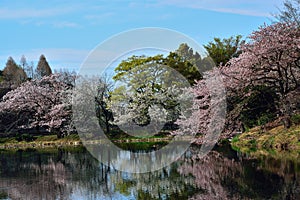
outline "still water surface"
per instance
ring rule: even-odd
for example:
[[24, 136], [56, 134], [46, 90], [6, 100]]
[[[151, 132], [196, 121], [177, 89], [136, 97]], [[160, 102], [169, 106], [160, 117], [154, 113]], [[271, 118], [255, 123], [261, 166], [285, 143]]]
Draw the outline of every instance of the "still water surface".
[[260, 160], [250, 159], [232, 150], [229, 146], [225, 145], [217, 148], [202, 159], [196, 157], [199, 147], [193, 146], [178, 161], [167, 167], [151, 173], [133, 174], [118, 171], [103, 165], [96, 160], [83, 148], [78, 148], [70, 150], [61, 149], [53, 151], [38, 152], [33, 150], [13, 152], [0, 152], [0, 199], [43, 199], [47, 200], [58, 199], [89, 199], [114, 200], [122, 199], [126, 200], [168, 199], [206, 199], [210, 200], [217, 199], [300, 199], [300, 161], [278, 160], [271, 158], [265, 158]]

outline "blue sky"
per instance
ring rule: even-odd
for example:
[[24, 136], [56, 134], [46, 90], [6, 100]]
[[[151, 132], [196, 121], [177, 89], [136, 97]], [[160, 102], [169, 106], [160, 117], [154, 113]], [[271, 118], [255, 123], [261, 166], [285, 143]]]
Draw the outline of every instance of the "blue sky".
[[28, 61], [32, 61], [36, 64], [40, 55], [44, 54], [53, 69], [67, 68], [72, 69], [78, 69], [88, 53], [100, 43], [112, 36], [121, 32], [136, 28], [149, 27], [158, 27], [172, 29], [183, 33], [193, 38], [201, 45], [206, 44], [215, 37], [220, 37], [222, 38], [240, 34], [245, 37], [265, 23], [270, 24], [272, 19], [271, 13], [276, 13], [282, 6], [282, 0], [168, 0], [100, 0], [96, 1], [88, 0], [84, 1], [74, 0], [70, 1], [54, 0], [50, 1], [38, 0], [16, 1], [18, 0], [0, 0], [0, 23], [1, 29], [0, 36], [0, 69], [3, 69], [8, 57], [12, 56], [17, 63], [24, 54]]

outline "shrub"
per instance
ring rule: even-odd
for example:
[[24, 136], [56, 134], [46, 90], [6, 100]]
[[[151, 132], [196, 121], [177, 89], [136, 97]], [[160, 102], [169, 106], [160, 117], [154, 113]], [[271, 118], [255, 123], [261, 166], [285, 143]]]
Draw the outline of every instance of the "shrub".
[[260, 117], [259, 118], [257, 121], [257, 123], [259, 126], [264, 125], [273, 120], [274, 116], [273, 118], [272, 114], [265, 114]]
[[21, 135], [17, 137], [16, 136], [16, 140], [20, 142], [20, 141], [24, 141], [29, 142], [34, 140], [34, 137], [32, 135], [28, 134], [23, 134]]
[[296, 125], [300, 124], [300, 114], [294, 114], [291, 118], [292, 123]]

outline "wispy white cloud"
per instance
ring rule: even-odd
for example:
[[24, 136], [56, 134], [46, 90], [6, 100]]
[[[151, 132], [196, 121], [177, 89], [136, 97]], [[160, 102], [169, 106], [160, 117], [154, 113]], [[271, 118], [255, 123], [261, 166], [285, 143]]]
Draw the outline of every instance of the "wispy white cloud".
[[270, 13], [261, 11], [251, 10], [242, 9], [226, 8], [210, 8], [212, 9], [208, 9], [210, 10], [218, 12], [229, 13], [243, 15], [253, 16], [262, 17], [270, 17], [271, 15]]
[[61, 20], [53, 19], [58, 17], [59, 16], [69, 14], [73, 12], [78, 8], [75, 7], [62, 7], [58, 8], [45, 8], [41, 9], [33, 8], [14, 8], [16, 9], [8, 8], [0, 8], [0, 20], [16, 20], [21, 24], [23, 25], [32, 24], [36, 26], [40, 26], [47, 25], [57, 28], [76, 28], [80, 27], [78, 23], [77, 23], [62, 19]]
[[53, 16], [62, 15], [70, 12], [74, 9], [72, 8], [49, 8], [45, 9], [29, 8], [16, 9], [10, 8], [0, 8], [0, 19], [17, 19], [36, 18], [50, 17]]
[[51, 24], [55, 27], [60, 28], [79, 28], [80, 26], [78, 23], [66, 21], [59, 21], [58, 22], [54, 22]]
[[45, 26], [43, 25], [51, 26], [57, 28], [77, 28], [81, 26], [78, 23], [69, 21], [70, 20], [64, 20], [64, 18], [58, 19], [57, 20], [57, 16], [60, 16], [72, 13], [72, 12], [76, 11], [77, 7], [62, 7], [60, 8], [43, 8], [45, 9], [28, 8], [16, 9], [0, 8], [0, 20], [16, 20], [21, 24], [23, 25], [32, 24], [36, 26]]
[[84, 18], [89, 24], [97, 24], [105, 22], [107, 22], [107, 20], [113, 21], [112, 20], [112, 18], [116, 17], [118, 15], [114, 12], [104, 12], [102, 13], [96, 13], [85, 15]]
[[53, 21], [50, 19], [51, 20], [46, 20], [36, 19], [38, 20], [32, 19], [26, 19], [22, 20], [19, 20], [20, 24], [25, 26], [29, 24], [32, 24], [36, 26], [49, 26], [57, 28], [78, 28], [82, 27], [79, 23], [68, 21], [56, 21], [58, 20]]
[[84, 16], [85, 19], [92, 20], [102, 20], [106, 19], [115, 15], [115, 13], [113, 12], [106, 12], [108, 13], [96, 14], [88, 15]]
[[203, 0], [161, 0], [160, 5], [168, 5], [180, 7], [191, 8], [196, 9], [209, 10], [219, 12], [229, 13], [242, 15], [255, 16], [260, 16], [267, 17], [271, 16], [271, 12], [276, 10], [278, 6], [282, 4], [282, 0], [263, 0], [265, 1], [257, 0], [250, 0], [252, 1], [246, 0]]

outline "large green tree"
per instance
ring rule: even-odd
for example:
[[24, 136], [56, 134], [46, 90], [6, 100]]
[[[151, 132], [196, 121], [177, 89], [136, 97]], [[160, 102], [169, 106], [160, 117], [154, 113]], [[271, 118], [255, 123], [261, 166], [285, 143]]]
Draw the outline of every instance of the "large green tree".
[[231, 58], [236, 57], [241, 53], [240, 48], [245, 42], [246, 41], [242, 40], [242, 36], [240, 35], [236, 35], [238, 36], [230, 36], [232, 37], [222, 39], [215, 37], [213, 41], [210, 42], [206, 45], [203, 47], [207, 50], [208, 54], [214, 61], [217, 66], [221, 65], [225, 65]]
[[[133, 86], [134, 88], [135, 82], [142, 82], [146, 79], [152, 83], [150, 84], [155, 84], [155, 75], [159, 74], [160, 72], [158, 71], [164, 70], [162, 66], [160, 66], [164, 64], [164, 59], [162, 55], [150, 56], [149, 57], [142, 55], [144, 56], [132, 56], [127, 59], [122, 61], [115, 69], [116, 75], [112, 78], [116, 81], [122, 81]], [[140, 90], [143, 88], [137, 88], [136, 89]]]
[[[154, 56], [133, 56], [121, 62], [115, 70], [116, 74], [113, 78], [116, 80], [121, 80], [126, 81], [131, 79], [133, 75], [137, 78], [137, 73], [139, 73], [141, 69], [141, 67], [135, 68], [137, 66], [152, 67], [155, 65], [161, 65], [160, 70], [168, 70], [162, 66], [170, 67], [175, 70], [179, 73], [185, 78], [187, 79], [190, 84], [194, 84], [196, 79], [197, 80], [203, 79], [199, 71], [204, 71], [210, 64], [206, 58], [202, 59], [199, 53], [195, 51], [185, 43], [184, 43], [179, 46], [179, 48], [173, 52], [171, 52], [165, 57], [161, 54]], [[144, 74], [141, 74], [142, 78]]]
[[202, 79], [202, 75], [200, 74], [199, 70], [203, 71], [203, 69], [201, 69], [202, 65], [202, 60], [200, 55], [198, 52], [194, 52], [192, 48], [190, 47], [185, 43], [184, 43], [179, 46], [179, 48], [174, 52], [170, 52], [168, 56], [164, 59], [164, 64], [174, 69], [178, 72], [188, 80], [190, 84], [194, 84], [195, 80], [199, 80]]

